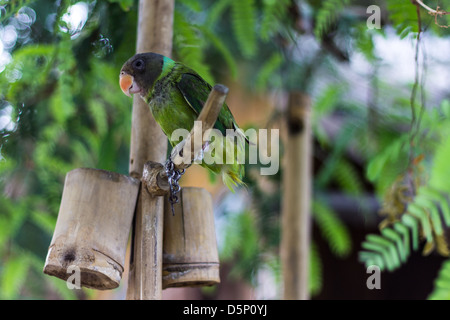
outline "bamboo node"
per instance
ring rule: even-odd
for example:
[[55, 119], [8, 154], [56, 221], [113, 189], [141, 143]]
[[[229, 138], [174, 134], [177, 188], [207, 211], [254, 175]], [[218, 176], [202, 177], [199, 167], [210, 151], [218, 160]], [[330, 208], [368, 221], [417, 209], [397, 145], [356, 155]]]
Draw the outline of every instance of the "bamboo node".
[[144, 164], [143, 172], [141, 180], [145, 186], [149, 193], [155, 196], [163, 196], [168, 193], [170, 188], [165, 171], [164, 166], [157, 162], [149, 161]]

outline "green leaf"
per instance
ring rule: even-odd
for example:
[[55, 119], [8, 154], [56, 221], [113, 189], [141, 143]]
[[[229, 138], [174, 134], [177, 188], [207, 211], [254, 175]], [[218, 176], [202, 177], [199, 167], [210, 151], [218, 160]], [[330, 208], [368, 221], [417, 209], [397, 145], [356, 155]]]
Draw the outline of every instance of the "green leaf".
[[[379, 266], [380, 270], [384, 270], [387, 266], [385, 264], [384, 260], [379, 252], [367, 251], [361, 251], [359, 254], [358, 260], [361, 262], [365, 263], [365, 266], [368, 267], [374, 265]], [[369, 245], [365, 245], [363, 246], [367, 246]]]
[[319, 251], [316, 244], [312, 241], [310, 252], [310, 257], [309, 280], [310, 278], [309, 285], [309, 289], [311, 296], [315, 296], [315, 295], [319, 294], [322, 288], [322, 263], [320, 257]]
[[[393, 265], [389, 251], [384, 245], [378, 243], [372, 242], [368, 239], [366, 241], [361, 244], [362, 248], [368, 250], [373, 251], [381, 255], [382, 259], [385, 263], [386, 264], [386, 268], [390, 271], [394, 270], [394, 265]], [[381, 266], [379, 264], [380, 268], [381, 270]]]
[[48, 212], [33, 211], [31, 214], [31, 218], [36, 225], [40, 226], [43, 230], [47, 232], [47, 234], [51, 236], [53, 233], [56, 223], [56, 217], [47, 213]]
[[432, 242], [432, 233], [431, 224], [430, 224], [428, 215], [423, 208], [414, 203], [409, 204], [407, 209], [408, 213], [409, 213], [413, 215], [420, 220], [423, 232], [428, 242]]
[[450, 167], [448, 164], [448, 159], [450, 159], [450, 136], [447, 136], [438, 146], [435, 152], [434, 157], [433, 166], [431, 170], [430, 181], [429, 183], [434, 189], [447, 192], [450, 192], [450, 184], [448, 183], [450, 180]]
[[373, 182], [377, 180], [382, 173], [385, 168], [390, 166], [394, 162], [398, 161], [402, 154], [402, 149], [409, 136], [405, 135], [397, 139], [386, 147], [385, 149], [370, 161], [367, 167], [367, 178]]
[[381, 234], [387, 239], [391, 240], [392, 241], [396, 244], [398, 253], [402, 263], [406, 262], [406, 251], [404, 247], [404, 242], [403, 244], [402, 237], [398, 233], [393, 230], [389, 228], [385, 228], [381, 230]]
[[21, 255], [9, 258], [5, 263], [1, 276], [1, 290], [0, 294], [4, 300], [14, 299], [20, 297], [20, 291], [26, 279], [26, 275], [28, 271], [28, 262], [26, 257]]
[[409, 229], [403, 224], [399, 222], [398, 222], [394, 224], [394, 228], [401, 236], [403, 240], [403, 254], [401, 254], [401, 256], [402, 262], [406, 262], [407, 257], [409, 257], [410, 253], [410, 240]]
[[412, 236], [411, 237], [413, 245], [413, 249], [414, 251], [418, 250], [419, 234], [418, 222], [413, 216], [406, 214], [405, 213], [402, 217], [402, 222], [410, 228], [412, 232]]
[[442, 263], [441, 268], [439, 272], [437, 277], [434, 282], [434, 289], [428, 297], [429, 300], [450, 300], [450, 260], [447, 260]]
[[450, 101], [446, 99], [444, 100], [443, 100], [440, 107], [445, 117], [450, 119]]
[[376, 180], [381, 173], [387, 161], [387, 157], [386, 156], [380, 157], [382, 156], [378, 156], [371, 161], [370, 161], [367, 167], [367, 178], [372, 182]]
[[388, 1], [387, 4], [389, 18], [395, 28], [397, 33], [402, 39], [408, 36], [412, 33], [417, 33], [418, 31], [417, 19], [416, 6], [411, 4], [411, 2], [405, 1], [396, 2]]
[[423, 195], [419, 195], [414, 198], [414, 203], [420, 206], [429, 211], [432, 223], [433, 223], [433, 228], [437, 235], [442, 235], [443, 233], [443, 229], [442, 224], [438, 210], [436, 204], [432, 201]]
[[419, 189], [418, 194], [420, 196], [422, 195], [428, 198], [428, 199], [436, 201], [440, 209], [441, 209], [442, 213], [446, 226], [450, 226], [450, 210], [449, 203], [447, 199], [443, 194], [436, 190], [428, 186]]
[[389, 261], [391, 265], [391, 267], [390, 271], [400, 266], [400, 261], [398, 257], [398, 254], [396, 250], [395, 243], [394, 243], [387, 239], [378, 235], [370, 234], [366, 236], [366, 240], [374, 244], [381, 245], [379, 246], [384, 246], [387, 251], [389, 258], [387, 262], [388, 264], [388, 271], [389, 269]]
[[118, 3], [122, 9], [122, 10], [127, 11], [131, 10], [130, 9], [133, 5], [134, 1], [132, 0], [108, 0], [109, 2], [114, 3]]
[[256, 86], [257, 90], [261, 90], [265, 89], [268, 85], [271, 79], [271, 77], [275, 77], [276, 73], [275, 72], [279, 69], [283, 62], [283, 56], [279, 53], [277, 52], [273, 54], [261, 68], [258, 74], [256, 81]]
[[104, 104], [100, 101], [98, 100], [92, 99], [89, 104], [88, 107], [90, 113], [95, 123], [97, 131], [99, 135], [103, 135], [107, 133], [108, 127], [108, 118]]

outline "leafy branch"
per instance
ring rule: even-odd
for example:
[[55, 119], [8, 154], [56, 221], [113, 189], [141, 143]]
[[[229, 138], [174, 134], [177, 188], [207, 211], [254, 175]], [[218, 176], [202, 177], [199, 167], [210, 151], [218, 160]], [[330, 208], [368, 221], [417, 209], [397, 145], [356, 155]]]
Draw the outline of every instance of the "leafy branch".
[[[444, 233], [445, 227], [450, 227], [450, 204], [448, 196], [450, 189], [448, 185], [450, 174], [447, 163], [450, 156], [450, 142], [447, 129], [449, 123], [450, 109], [448, 102], [443, 101], [441, 108], [444, 120], [437, 110], [424, 116], [429, 139], [427, 146], [432, 146], [433, 150], [429, 150], [414, 159], [406, 171], [398, 175], [397, 179], [391, 184], [386, 193], [380, 214], [386, 217], [380, 224], [381, 235], [370, 234], [366, 237], [366, 241], [361, 245], [364, 251], [360, 252], [359, 260], [367, 265], [377, 265], [383, 270], [393, 271], [405, 263], [413, 251], [418, 251], [420, 242], [425, 241], [421, 254], [428, 255], [435, 249], [441, 256], [449, 256], [449, 250]], [[405, 158], [406, 141], [410, 138], [405, 134], [385, 149], [386, 151], [372, 160], [369, 165], [368, 175], [371, 180], [377, 179], [386, 173], [386, 168]], [[432, 152], [432, 163], [428, 163], [429, 172], [425, 172], [424, 155]], [[439, 141], [436, 146], [431, 145], [437, 140]]]
[[435, 24], [440, 27], [443, 28], [449, 28], [450, 26], [450, 25], [440, 25], [437, 20], [438, 16], [441, 17], [444, 15], [450, 15], [450, 12], [444, 11], [445, 10], [440, 10], [440, 8], [438, 5], [436, 9], [433, 9], [431, 8], [425, 4], [420, 0], [415, 0], [415, 2], [427, 10], [429, 14], [435, 17]]

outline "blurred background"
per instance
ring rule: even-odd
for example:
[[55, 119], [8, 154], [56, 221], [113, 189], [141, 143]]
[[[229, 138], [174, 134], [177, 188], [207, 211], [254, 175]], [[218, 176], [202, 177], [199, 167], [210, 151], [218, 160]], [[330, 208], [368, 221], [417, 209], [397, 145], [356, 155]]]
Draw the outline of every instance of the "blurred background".
[[[281, 129], [280, 157], [283, 164], [288, 98], [292, 92], [301, 92], [311, 97], [313, 148], [313, 165], [312, 232], [309, 287], [312, 299], [405, 299], [450, 298], [450, 263], [445, 229], [450, 225], [449, 191], [450, 127], [450, 60], [449, 17], [437, 10], [450, 10], [450, 0], [409, 1], [312, 0], [175, 0], [173, 58], [193, 68], [211, 84], [222, 83], [231, 88], [226, 101], [241, 128]], [[132, 0], [84, 1], [9, 0], [0, 3], [0, 299], [125, 299], [127, 270], [119, 288], [111, 291], [68, 290], [64, 281], [43, 274], [42, 270], [56, 221], [66, 172], [76, 168], [88, 167], [128, 174], [132, 100], [122, 93], [117, 82], [121, 65], [135, 52], [138, 3]], [[258, 171], [263, 164], [246, 165], [246, 188], [232, 193], [200, 166], [191, 166], [181, 181], [181, 185], [204, 187], [213, 194], [217, 236], [221, 265], [221, 284], [215, 287], [164, 290], [164, 299], [280, 299], [282, 295], [282, 273], [280, 265], [280, 223], [283, 165], [277, 175], [261, 176]], [[381, 269], [381, 290], [368, 290], [366, 265], [377, 264]]]

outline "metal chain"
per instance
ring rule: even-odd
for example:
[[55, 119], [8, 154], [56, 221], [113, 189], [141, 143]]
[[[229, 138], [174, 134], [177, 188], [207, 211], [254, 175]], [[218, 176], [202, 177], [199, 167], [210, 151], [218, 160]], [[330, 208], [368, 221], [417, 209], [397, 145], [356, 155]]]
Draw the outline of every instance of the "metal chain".
[[179, 184], [180, 177], [184, 174], [185, 170], [186, 169], [179, 170], [175, 169], [174, 163], [172, 161], [170, 155], [164, 166], [165, 171], [167, 175], [170, 189], [169, 196], [169, 202], [171, 205], [172, 213], [174, 216], [174, 204], [178, 203], [179, 199], [178, 198], [177, 193], [180, 192], [181, 188]]

